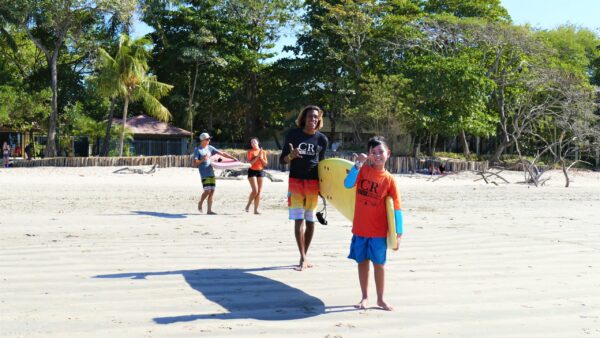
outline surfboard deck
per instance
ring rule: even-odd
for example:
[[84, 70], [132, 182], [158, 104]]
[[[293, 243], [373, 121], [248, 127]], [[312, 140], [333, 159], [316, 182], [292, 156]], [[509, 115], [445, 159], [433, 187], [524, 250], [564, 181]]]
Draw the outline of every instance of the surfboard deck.
[[[349, 189], [345, 188], [344, 181], [347, 175], [354, 163], [344, 159], [338, 158], [330, 158], [319, 162], [319, 187], [321, 195], [345, 217], [352, 222], [354, 215], [356, 191], [356, 187]], [[388, 242], [388, 249], [394, 250], [398, 250], [398, 244], [396, 234], [395, 218], [392, 198], [388, 196], [386, 199], [386, 206], [388, 229], [387, 244]]]
[[210, 157], [211, 161], [211, 166], [215, 169], [230, 169], [249, 168], [251, 164], [247, 163], [244, 163], [237, 160], [233, 160], [222, 156], [217, 154], [214, 155]]

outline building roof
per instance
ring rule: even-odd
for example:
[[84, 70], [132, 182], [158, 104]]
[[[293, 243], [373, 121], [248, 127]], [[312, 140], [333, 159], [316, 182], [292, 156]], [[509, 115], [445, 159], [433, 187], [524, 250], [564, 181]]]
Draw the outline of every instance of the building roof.
[[[175, 136], [189, 136], [193, 134], [189, 131], [179, 128], [157, 120], [149, 116], [143, 114], [126, 119], [126, 127], [135, 135], [152, 135]], [[113, 124], [122, 124], [122, 119], [118, 118], [113, 118]]]

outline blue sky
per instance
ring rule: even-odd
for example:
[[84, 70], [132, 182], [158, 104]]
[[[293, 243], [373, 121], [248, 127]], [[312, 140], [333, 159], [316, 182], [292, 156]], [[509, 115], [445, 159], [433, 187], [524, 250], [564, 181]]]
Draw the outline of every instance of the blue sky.
[[529, 24], [534, 27], [546, 29], [556, 28], [557, 26], [569, 23], [591, 29], [600, 35], [600, 0], [501, 0], [502, 6], [506, 8], [515, 24]]

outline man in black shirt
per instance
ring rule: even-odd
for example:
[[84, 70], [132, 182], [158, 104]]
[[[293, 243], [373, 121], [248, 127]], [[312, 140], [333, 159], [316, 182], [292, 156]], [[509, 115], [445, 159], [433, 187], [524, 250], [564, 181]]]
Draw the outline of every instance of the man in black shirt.
[[314, 224], [316, 220], [315, 211], [317, 207], [319, 191], [318, 162], [324, 159], [328, 143], [327, 137], [319, 131], [323, 126], [323, 112], [318, 106], [307, 106], [301, 112], [296, 120], [296, 124], [299, 128], [291, 130], [286, 136], [280, 160], [282, 164], [290, 164], [290, 169], [288, 193], [289, 219], [295, 221], [295, 236], [300, 254], [299, 271], [311, 267], [307, 260], [307, 254], [314, 232]]

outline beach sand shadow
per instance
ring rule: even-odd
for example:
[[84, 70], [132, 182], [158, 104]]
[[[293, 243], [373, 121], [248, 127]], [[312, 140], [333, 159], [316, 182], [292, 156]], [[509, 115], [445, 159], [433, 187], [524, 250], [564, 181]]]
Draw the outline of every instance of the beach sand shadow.
[[202, 314], [194, 314], [170, 317], [160, 317], [152, 319], [159, 324], [168, 324], [205, 319], [246, 319], [269, 320], [275, 321], [301, 319], [315, 316], [325, 313], [325, 306], [321, 300], [298, 289], [278, 281], [251, 273], [254, 272], [281, 269], [287, 267], [274, 267], [272, 268], [246, 269], [207, 269], [152, 272], [123, 273], [96, 276], [93, 278], [118, 278], [145, 279], [149, 276], [156, 276], [181, 274], [189, 285], [209, 300], [220, 305], [229, 313]]
[[145, 216], [150, 216], [162, 218], [173, 219], [180, 219], [187, 218], [187, 214], [175, 214], [158, 212], [148, 211], [141, 211], [137, 210], [131, 212], [134, 214]]

